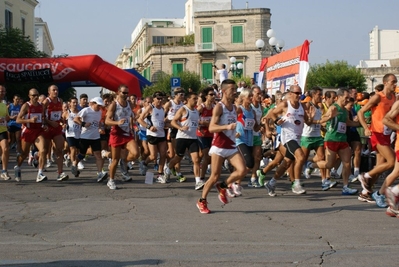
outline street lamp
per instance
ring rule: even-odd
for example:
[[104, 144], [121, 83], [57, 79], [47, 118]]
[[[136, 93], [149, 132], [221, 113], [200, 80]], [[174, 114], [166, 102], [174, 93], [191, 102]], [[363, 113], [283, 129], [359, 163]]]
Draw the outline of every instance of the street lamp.
[[[284, 40], [280, 39], [278, 39], [275, 37], [275, 33], [273, 29], [269, 29], [267, 32], [267, 36], [269, 39], [269, 43], [270, 47], [271, 55], [272, 56], [279, 53], [283, 51], [283, 48], [285, 44]], [[255, 44], [259, 51], [261, 51], [265, 48], [265, 49], [268, 47], [265, 47], [265, 42], [261, 39], [258, 39], [255, 43]]]
[[237, 59], [235, 57], [231, 57], [230, 60], [230, 61], [232, 64], [230, 66], [230, 70], [233, 74], [233, 76], [236, 76], [241, 77], [242, 73], [243, 65], [241, 62], [236, 64]]

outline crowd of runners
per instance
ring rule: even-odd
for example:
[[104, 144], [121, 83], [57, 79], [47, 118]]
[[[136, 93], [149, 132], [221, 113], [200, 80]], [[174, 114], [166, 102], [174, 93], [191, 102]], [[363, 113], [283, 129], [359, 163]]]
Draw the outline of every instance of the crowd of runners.
[[[84, 169], [84, 162], [89, 154], [94, 156], [97, 170], [96, 179], [98, 183], [105, 181], [110, 189], [117, 189], [115, 179], [118, 166], [124, 183], [133, 179], [128, 171], [136, 164], [140, 175], [146, 175], [151, 165], [155, 171], [154, 181], [162, 184], [169, 183], [172, 175], [178, 183], [187, 181], [179, 166], [184, 158], [189, 158], [195, 178], [194, 190], [203, 190], [196, 204], [201, 213], [210, 213], [207, 203], [207, 195], [215, 185], [220, 202], [227, 204], [231, 198], [241, 196], [244, 182], [249, 187], [264, 187], [271, 198], [277, 195], [276, 188], [277, 181], [286, 174], [291, 181], [293, 194], [306, 194], [300, 177], [309, 178], [313, 171], [319, 170], [321, 179], [321, 190], [325, 191], [339, 184], [335, 179], [342, 175], [342, 195], [356, 195], [359, 201], [373, 203], [386, 210], [387, 215], [399, 218], [399, 186], [392, 186], [399, 175], [399, 140], [395, 138], [399, 127], [399, 102], [396, 95], [397, 79], [394, 74], [386, 74], [383, 78], [383, 84], [377, 85], [372, 93], [357, 92], [356, 88], [341, 88], [323, 93], [323, 89], [318, 87], [310, 88], [306, 93], [297, 85], [292, 85], [285, 92], [277, 91], [272, 95], [268, 95], [257, 85], [247, 86], [243, 81], [237, 85], [233, 80], [224, 79], [219, 87], [214, 85], [197, 93], [177, 87], [170, 98], [160, 91], [138, 101], [137, 96], [129, 94], [129, 88], [121, 84], [115, 94], [108, 94], [88, 100], [86, 93], [65, 103], [58, 97], [58, 87], [52, 84], [48, 89], [48, 96], [40, 95], [36, 89], [29, 90], [29, 101], [24, 103], [21, 96], [15, 95], [10, 103], [4, 100], [7, 88], [0, 86], [0, 141], [2, 168], [0, 177], [5, 180], [11, 180], [7, 167], [10, 160], [10, 149], [16, 149], [17, 153], [14, 175], [17, 182], [22, 181], [24, 161], [38, 169], [36, 182], [42, 182], [48, 179], [45, 170], [56, 164], [57, 170], [57, 181], [69, 180], [69, 174], [77, 178]], [[362, 157], [367, 158], [375, 154], [375, 166], [365, 170], [361, 168]], [[383, 172], [389, 173], [377, 190], [374, 186]], [[220, 181], [222, 169], [230, 171], [227, 179]], [[362, 188], [361, 192], [349, 186], [358, 181]], [[272, 171], [272, 178], [266, 181], [266, 174]], [[64, 167], [71, 168], [67, 173]]]

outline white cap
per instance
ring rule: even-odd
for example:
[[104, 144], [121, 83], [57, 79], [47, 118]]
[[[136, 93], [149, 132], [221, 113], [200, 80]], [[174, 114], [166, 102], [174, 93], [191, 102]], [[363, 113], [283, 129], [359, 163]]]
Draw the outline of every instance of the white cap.
[[96, 97], [92, 98], [89, 102], [93, 102], [98, 104], [99, 105], [104, 106], [104, 103], [101, 97]]

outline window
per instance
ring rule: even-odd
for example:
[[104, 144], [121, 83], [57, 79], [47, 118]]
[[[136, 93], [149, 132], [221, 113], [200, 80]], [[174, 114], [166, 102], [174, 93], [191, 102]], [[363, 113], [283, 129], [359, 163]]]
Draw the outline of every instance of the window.
[[163, 36], [153, 36], [153, 40], [152, 43], [155, 44], [165, 44], [165, 37]]
[[21, 18], [21, 29], [24, 36], [25, 34], [26, 24], [25, 26], [26, 21], [25, 18]]
[[148, 68], [144, 69], [143, 74], [144, 78], [145, 78], [150, 81], [150, 75], [151, 77], [150, 71], [150, 67], [146, 67]]
[[212, 44], [211, 43], [213, 42], [212, 35], [212, 28], [210, 27], [203, 27], [201, 30], [201, 43], [203, 43], [202, 48], [205, 49], [210, 49], [212, 48]]
[[184, 67], [183, 63], [173, 63], [172, 66], [172, 72], [173, 76], [177, 76], [179, 73], [183, 71], [183, 67]]
[[232, 26], [232, 43], [243, 43], [243, 26], [241, 25], [237, 26]]
[[211, 63], [202, 63], [202, 80], [206, 81], [210, 83], [214, 82], [213, 81], [213, 64]]
[[11, 11], [6, 9], [5, 10], [5, 29], [9, 29], [13, 27], [13, 15]]

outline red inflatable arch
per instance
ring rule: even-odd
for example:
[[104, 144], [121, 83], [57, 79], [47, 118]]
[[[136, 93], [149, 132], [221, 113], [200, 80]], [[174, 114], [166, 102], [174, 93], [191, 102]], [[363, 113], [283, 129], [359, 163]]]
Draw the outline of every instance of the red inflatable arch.
[[119, 85], [124, 84], [128, 86], [130, 93], [141, 97], [141, 92], [138, 79], [134, 75], [107, 62], [103, 60], [97, 55], [87, 55], [83, 56], [70, 56], [62, 58], [0, 58], [0, 83], [9, 82], [44, 81], [49, 82], [54, 81], [55, 83], [60, 82], [66, 82], [88, 80], [113, 91], [117, 91]]

